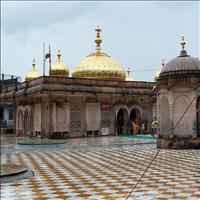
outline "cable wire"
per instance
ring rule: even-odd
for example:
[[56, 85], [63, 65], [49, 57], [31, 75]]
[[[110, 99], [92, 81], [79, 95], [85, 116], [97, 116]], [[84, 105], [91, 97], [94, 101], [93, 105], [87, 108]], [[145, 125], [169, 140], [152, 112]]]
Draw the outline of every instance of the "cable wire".
[[[126, 198], [126, 200], [128, 199], [135, 189], [141, 180], [142, 179], [149, 168], [158, 155], [161, 150], [161, 149], [162, 148], [158, 149], [152, 160], [151, 160], [149, 164], [138, 180], [130, 192]], [[189, 108], [197, 97], [198, 97], [199, 94], [200, 96], [200, 90], [198, 91], [197, 92], [195, 96], [190, 103], [180, 118], [173, 129], [171, 131], [168, 136], [168, 138], [170, 137], [178, 125], [180, 121], [181, 121], [185, 114], [188, 110]], [[165, 142], [164, 140], [163, 146], [164, 148]]]

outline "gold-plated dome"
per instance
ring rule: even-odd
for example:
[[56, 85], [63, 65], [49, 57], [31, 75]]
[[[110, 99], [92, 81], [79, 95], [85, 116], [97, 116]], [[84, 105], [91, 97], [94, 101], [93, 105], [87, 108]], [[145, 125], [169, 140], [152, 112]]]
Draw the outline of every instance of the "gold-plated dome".
[[56, 62], [51, 66], [50, 73], [51, 76], [63, 76], [68, 77], [69, 75], [69, 70], [67, 66], [65, 65], [61, 59], [61, 54], [60, 50], [58, 50], [57, 57], [58, 57]]
[[155, 76], [154, 79], [156, 81], [159, 79], [160, 75], [161, 72], [165, 64], [164, 59], [162, 59], [161, 62], [161, 69], [158, 71], [157, 71]]
[[29, 81], [34, 79], [40, 77], [40, 75], [36, 69], [35, 66], [36, 66], [35, 59], [33, 59], [32, 68], [32, 69], [27, 75], [25, 78], [26, 81]]
[[129, 67], [128, 67], [126, 79], [126, 81], [133, 81], [133, 79], [131, 75], [131, 71]]
[[95, 52], [90, 54], [77, 65], [76, 65], [74, 70], [72, 74], [72, 77], [79, 78], [101, 78], [117, 80], [125, 80], [126, 76], [123, 66], [120, 64], [115, 60], [106, 54], [101, 51], [101, 45], [102, 40], [100, 36], [101, 29], [99, 26], [94, 30], [97, 32], [97, 36], [95, 40], [96, 46], [96, 50]]

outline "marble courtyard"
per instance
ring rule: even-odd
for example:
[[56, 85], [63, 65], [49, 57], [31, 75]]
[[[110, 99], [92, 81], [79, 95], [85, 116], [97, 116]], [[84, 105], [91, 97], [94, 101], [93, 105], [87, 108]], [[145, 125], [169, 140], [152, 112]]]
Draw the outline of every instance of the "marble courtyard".
[[[69, 139], [63, 144], [41, 145], [20, 145], [17, 143], [24, 140], [12, 136], [2, 136], [1, 157], [1, 163], [13, 163], [25, 166], [35, 173], [34, 177], [10, 183], [1, 184], [1, 199], [8, 200], [19, 200], [36, 199], [40, 200], [55, 199], [63, 199], [80, 200], [84, 199], [97, 200], [101, 199], [107, 200], [118, 199], [122, 200], [127, 198], [133, 187], [157, 151], [155, 141], [150, 136], [146, 138], [140, 139], [129, 136], [124, 137], [120, 136]], [[181, 199], [196, 200], [200, 198], [200, 166], [199, 162], [200, 150], [178, 150], [162, 149], [148, 170], [143, 178], [128, 199], [155, 199], [159, 200], [170, 199]]]

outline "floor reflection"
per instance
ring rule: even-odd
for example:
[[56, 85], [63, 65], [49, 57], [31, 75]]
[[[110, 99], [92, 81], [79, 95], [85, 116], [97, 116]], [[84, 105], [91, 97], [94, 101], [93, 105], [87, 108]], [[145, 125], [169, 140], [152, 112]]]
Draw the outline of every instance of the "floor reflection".
[[[24, 165], [35, 172], [35, 177], [13, 183], [1, 185], [1, 198], [6, 200], [29, 199], [71, 199], [75, 200], [90, 199], [104, 199], [108, 200], [115, 199], [125, 199], [138, 179], [146, 168], [156, 152], [155, 140], [142, 140], [126, 137], [83, 138], [81, 139], [68, 139], [66, 144], [58, 145], [17, 145], [16, 142], [20, 140], [10, 136], [2, 139], [2, 150], [1, 159], [2, 163], [12, 163]], [[129, 199], [200, 199], [200, 186], [199, 182], [200, 178], [200, 162], [199, 164], [200, 151], [196, 150], [161, 150], [158, 156], [132, 194]]]

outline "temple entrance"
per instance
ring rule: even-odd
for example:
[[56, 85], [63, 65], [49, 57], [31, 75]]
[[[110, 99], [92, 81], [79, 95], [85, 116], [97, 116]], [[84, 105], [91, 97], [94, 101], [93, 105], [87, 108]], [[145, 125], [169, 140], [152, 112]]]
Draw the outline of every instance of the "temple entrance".
[[128, 127], [128, 113], [126, 109], [123, 108], [119, 110], [117, 116], [117, 134], [120, 135], [126, 135], [128, 130], [127, 131]]
[[140, 111], [136, 108], [135, 108], [131, 110], [130, 117], [130, 121], [129, 119], [130, 124], [129, 127], [130, 125], [130, 134], [132, 135], [141, 134], [141, 116], [140, 118], [141, 114]]
[[200, 137], [200, 95], [197, 99], [197, 105], [196, 103], [197, 107], [197, 137]]
[[140, 117], [140, 113], [138, 109], [135, 108], [131, 110], [130, 117], [130, 121], [136, 121], [134, 120], [138, 117]]

